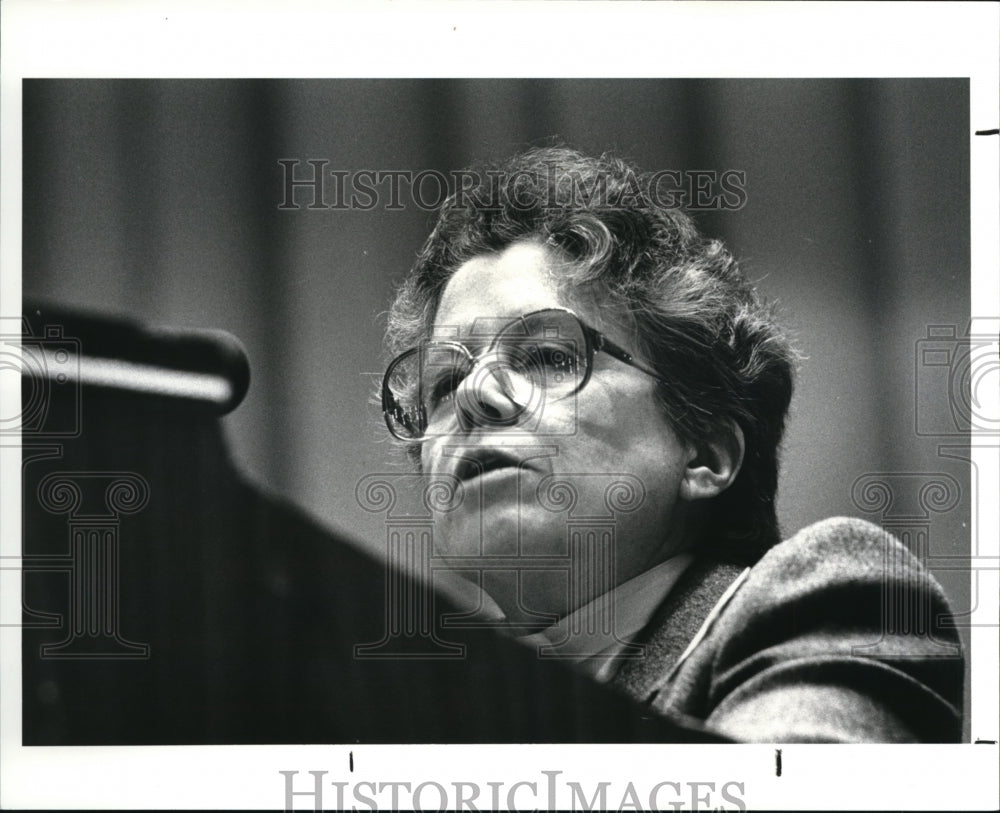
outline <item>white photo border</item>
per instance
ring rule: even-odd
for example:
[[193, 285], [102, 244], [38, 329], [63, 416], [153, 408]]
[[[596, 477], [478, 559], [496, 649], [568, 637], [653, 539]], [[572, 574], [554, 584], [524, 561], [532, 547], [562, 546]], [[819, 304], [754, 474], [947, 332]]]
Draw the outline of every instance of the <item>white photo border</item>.
[[[144, 2], [41, 2], [4, 0], [0, 30], [0, 143], [3, 149], [0, 177], [0, 317], [21, 315], [21, 83], [24, 78], [60, 77], [595, 77], [970, 77], [972, 317], [995, 317], [1000, 303], [997, 225], [1000, 136], [976, 136], [974, 131], [997, 128], [1000, 93], [1000, 5], [969, 3], [492, 3]], [[309, 771], [324, 771], [328, 808], [335, 805], [334, 782], [503, 782], [503, 795], [518, 782], [537, 783], [536, 797], [522, 784], [517, 800], [544, 808], [546, 772], [563, 771], [557, 805], [567, 806], [566, 780], [612, 782], [607, 799], [617, 805], [626, 782], [648, 788], [660, 781], [742, 783], [742, 799], [749, 809], [992, 809], [1000, 793], [998, 674], [998, 519], [991, 496], [1000, 493], [1000, 468], [995, 440], [972, 449], [981, 489], [973, 503], [981, 556], [994, 567], [980, 574], [972, 635], [971, 738], [993, 743], [946, 746], [783, 746], [783, 776], [775, 776], [775, 749], [770, 746], [663, 745], [99, 747], [21, 747], [20, 578], [15, 568], [0, 571], [0, 808], [277, 808], [285, 805], [285, 779], [278, 771], [298, 771], [295, 782], [310, 780]], [[20, 553], [20, 449], [0, 448], [0, 562], [15, 562]], [[19, 403], [19, 389], [4, 378], [0, 411]], [[695, 33], [711, 26], [716, 44], [709, 62]], [[629, 45], [596, 51], [575, 47], [596, 37]], [[305, 794], [293, 798], [296, 809], [313, 809], [315, 798]], [[670, 49], [663, 48], [662, 31], [670, 31]], [[501, 50], [519, 58], [497, 59]]]

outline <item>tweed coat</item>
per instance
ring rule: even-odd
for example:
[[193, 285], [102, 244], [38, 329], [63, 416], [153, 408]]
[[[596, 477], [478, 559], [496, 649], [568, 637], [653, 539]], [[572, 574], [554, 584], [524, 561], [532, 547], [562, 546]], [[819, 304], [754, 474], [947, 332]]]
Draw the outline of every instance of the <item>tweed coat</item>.
[[740, 741], [797, 742], [956, 742], [961, 738], [964, 661], [956, 629], [947, 625], [951, 612], [940, 585], [896, 539], [872, 524], [856, 519], [834, 518], [812, 525], [775, 547], [750, 569], [705, 558], [692, 563], [636, 642], [645, 645], [645, 657], [626, 661], [611, 684], [667, 717], [702, 725]]

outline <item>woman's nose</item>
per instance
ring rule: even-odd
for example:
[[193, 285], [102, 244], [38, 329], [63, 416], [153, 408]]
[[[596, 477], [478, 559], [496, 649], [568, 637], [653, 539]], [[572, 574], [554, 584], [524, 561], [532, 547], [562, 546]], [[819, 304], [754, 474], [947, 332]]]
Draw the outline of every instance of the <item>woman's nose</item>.
[[483, 360], [462, 380], [456, 392], [456, 410], [460, 426], [466, 431], [476, 428], [500, 427], [516, 425], [528, 410], [528, 406], [519, 397], [517, 374], [497, 358], [488, 358]]

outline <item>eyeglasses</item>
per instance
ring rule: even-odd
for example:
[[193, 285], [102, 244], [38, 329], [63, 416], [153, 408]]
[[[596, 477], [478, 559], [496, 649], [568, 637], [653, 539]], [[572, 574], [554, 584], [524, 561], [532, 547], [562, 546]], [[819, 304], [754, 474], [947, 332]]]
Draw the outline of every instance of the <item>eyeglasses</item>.
[[[600, 332], [582, 322], [577, 315], [568, 309], [551, 308], [525, 314], [502, 326], [482, 353], [475, 355], [462, 343], [450, 341], [430, 341], [406, 351], [390, 362], [382, 381], [382, 409], [390, 434], [404, 441], [419, 442], [454, 431], [454, 418], [477, 421], [489, 425], [515, 425], [541, 407], [543, 401], [560, 401], [581, 391], [590, 380], [595, 352], [604, 352], [662, 382], [657, 372], [643, 365]], [[484, 387], [498, 388], [509, 404], [502, 417], [490, 403]], [[466, 392], [460, 403], [457, 397], [460, 386]]]

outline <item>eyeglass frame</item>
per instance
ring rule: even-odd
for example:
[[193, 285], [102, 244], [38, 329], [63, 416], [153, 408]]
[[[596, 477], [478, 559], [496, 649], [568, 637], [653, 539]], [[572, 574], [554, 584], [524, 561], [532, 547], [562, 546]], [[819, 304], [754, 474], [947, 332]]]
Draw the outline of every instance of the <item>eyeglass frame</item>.
[[633, 355], [607, 337], [604, 333], [589, 325], [569, 308], [542, 308], [513, 318], [499, 329], [485, 349], [476, 355], [463, 343], [455, 341], [430, 341], [409, 349], [398, 355], [389, 363], [382, 377], [381, 402], [384, 419], [391, 436], [408, 443], [422, 443], [434, 436], [426, 434], [426, 426], [419, 437], [402, 437], [394, 430], [395, 420], [391, 417], [392, 409], [390, 404], [396, 402], [388, 387], [389, 377], [399, 362], [429, 345], [458, 347], [472, 363], [462, 381], [469, 376], [480, 362], [494, 351], [500, 338], [506, 330], [519, 321], [547, 313], [565, 313], [577, 321], [583, 333], [586, 352], [586, 371], [579, 385], [558, 399], [568, 398], [582, 391], [590, 380], [593, 370], [594, 353], [602, 352], [650, 376], [660, 384], [667, 384], [656, 371], [636, 360]]

